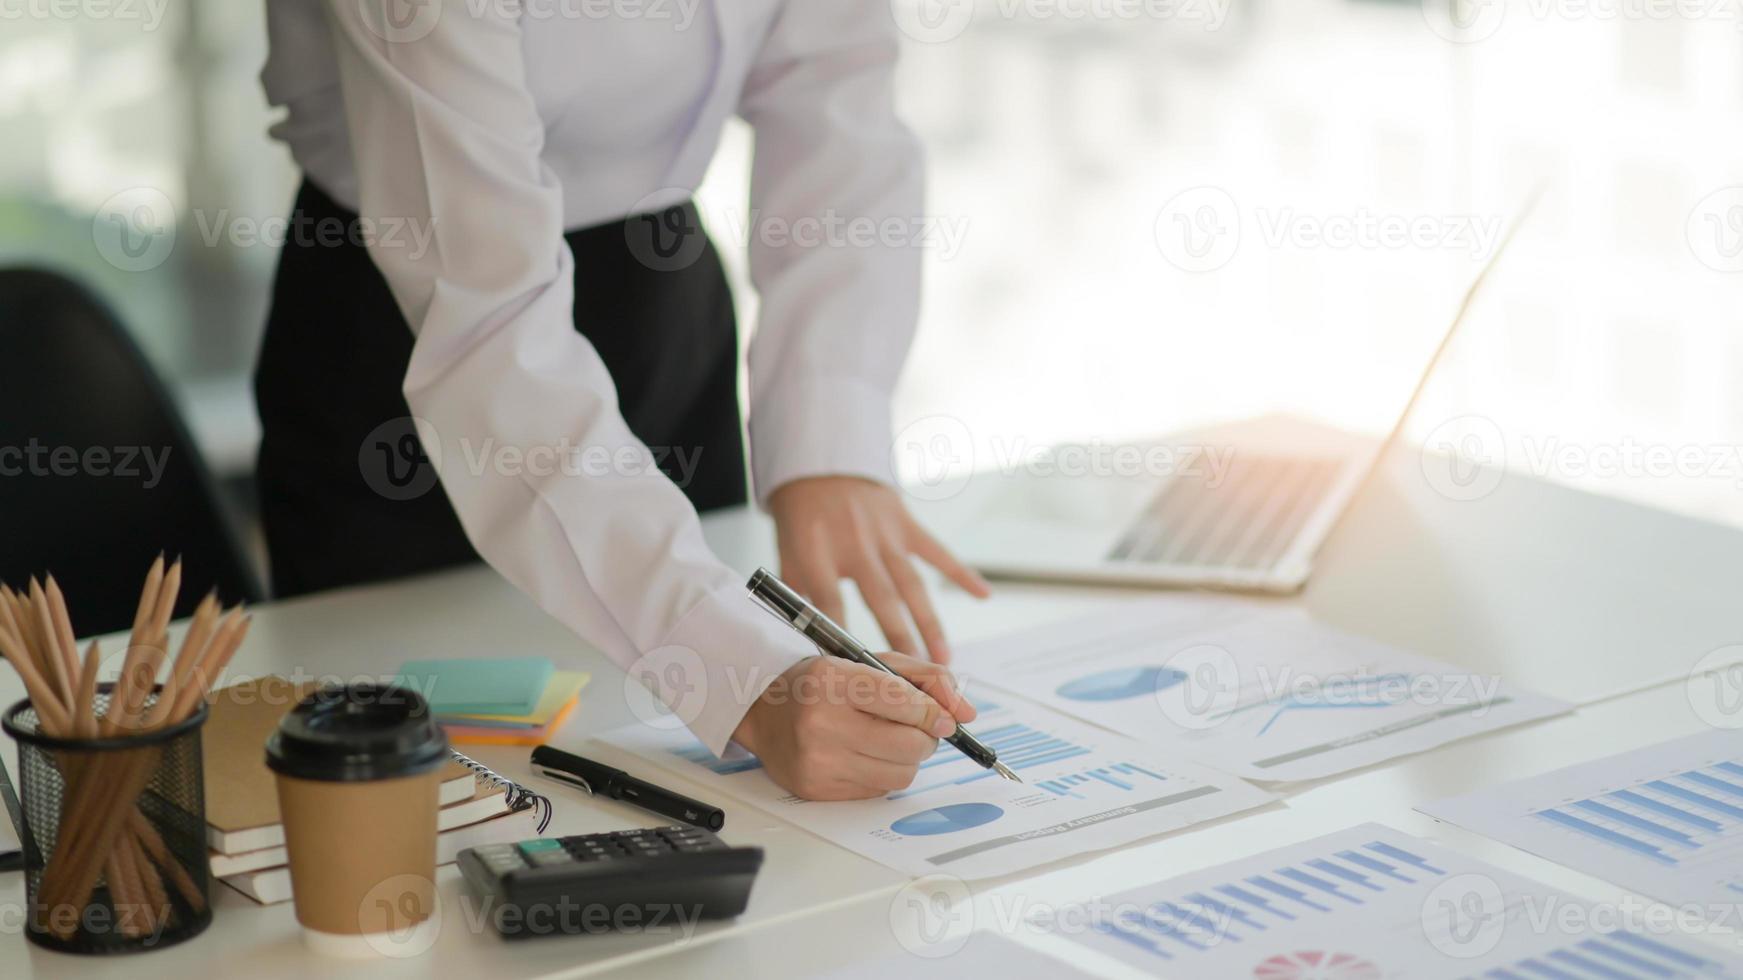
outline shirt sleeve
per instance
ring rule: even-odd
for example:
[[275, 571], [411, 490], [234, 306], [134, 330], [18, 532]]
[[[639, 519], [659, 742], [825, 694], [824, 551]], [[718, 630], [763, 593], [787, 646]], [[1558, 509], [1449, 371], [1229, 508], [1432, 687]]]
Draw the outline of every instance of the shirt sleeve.
[[422, 223], [430, 232], [428, 249], [391, 247], [385, 235], [369, 249], [417, 337], [403, 389], [442, 483], [472, 543], [494, 567], [547, 611], [652, 688], [711, 750], [722, 753], [746, 708], [776, 676], [811, 650], [746, 598], [740, 576], [709, 552], [693, 509], [623, 422], [611, 378], [592, 345], [573, 328], [573, 260], [563, 236], [560, 184], [541, 158], [545, 130], [525, 81], [520, 23], [501, 5], [429, 0], [409, 25], [385, 19], [393, 0], [328, 0], [364, 221]]
[[893, 82], [899, 39], [887, 4], [864, 0], [789, 0], [776, 17], [747, 81], [738, 111], [755, 131], [749, 271], [760, 296], [760, 315], [749, 353], [749, 428], [756, 495], [762, 503], [782, 484], [809, 475], [854, 475], [891, 483], [891, 395], [916, 329], [926, 223], [923, 208], [923, 159], [917, 139], [895, 115]]

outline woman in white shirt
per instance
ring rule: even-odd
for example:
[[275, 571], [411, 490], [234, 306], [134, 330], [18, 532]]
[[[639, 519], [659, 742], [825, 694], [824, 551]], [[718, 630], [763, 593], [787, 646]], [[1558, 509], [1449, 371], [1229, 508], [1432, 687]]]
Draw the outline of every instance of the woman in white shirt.
[[945, 673], [946, 643], [912, 558], [927, 560], [976, 595], [986, 587], [911, 520], [891, 484], [889, 400], [916, 321], [921, 256], [886, 233], [824, 241], [752, 227], [749, 261], [761, 308], [749, 355], [751, 487], [776, 520], [784, 577], [839, 617], [839, 578], [853, 578], [920, 693], [849, 663], [812, 658], [805, 642], [747, 601], [740, 576], [708, 551], [695, 511], [746, 500], [732, 303], [719, 263], [690, 203], [731, 114], [756, 130], [750, 214], [780, 226], [906, 228], [921, 220], [922, 170], [917, 143], [892, 112], [895, 27], [882, 0], [268, 0], [271, 54], [262, 76], [270, 101], [289, 110], [275, 130], [306, 174], [281, 262], [256, 381], [264, 434], [259, 473], [277, 591], [292, 594], [484, 558], [542, 606], [651, 687], [713, 752], [748, 747], [783, 786], [810, 798], [867, 797], [907, 785], [939, 736], [974, 714]]

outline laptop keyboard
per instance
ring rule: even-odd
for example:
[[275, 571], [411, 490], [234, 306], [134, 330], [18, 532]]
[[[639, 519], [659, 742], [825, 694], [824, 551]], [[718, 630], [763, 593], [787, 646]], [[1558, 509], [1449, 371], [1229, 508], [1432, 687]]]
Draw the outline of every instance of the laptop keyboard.
[[1164, 486], [1111, 552], [1108, 560], [1262, 571], [1272, 568], [1328, 494], [1342, 465], [1336, 460], [1236, 454], [1218, 480], [1208, 471], [1175, 477]]

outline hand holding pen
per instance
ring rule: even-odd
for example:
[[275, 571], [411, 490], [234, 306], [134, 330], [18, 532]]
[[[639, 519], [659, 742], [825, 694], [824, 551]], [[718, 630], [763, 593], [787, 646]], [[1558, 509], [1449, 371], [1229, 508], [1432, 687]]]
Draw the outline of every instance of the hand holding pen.
[[[920, 764], [937, 751], [960, 751], [976, 763], [1012, 780], [1017, 778], [962, 725], [975, 718], [975, 709], [959, 693], [949, 672], [942, 667], [899, 654], [874, 654], [771, 574], [760, 570], [750, 583], [751, 596], [829, 655], [802, 661], [781, 677], [748, 713], [737, 739], [757, 754], [776, 781], [808, 799], [854, 799], [871, 797], [910, 786]], [[950, 747], [941, 749], [936, 740], [945, 739]]]

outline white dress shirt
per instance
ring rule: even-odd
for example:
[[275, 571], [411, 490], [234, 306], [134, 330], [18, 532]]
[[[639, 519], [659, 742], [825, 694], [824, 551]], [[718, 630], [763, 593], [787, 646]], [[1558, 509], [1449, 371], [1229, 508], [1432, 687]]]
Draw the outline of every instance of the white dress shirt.
[[[268, 0], [271, 53], [262, 76], [270, 100], [289, 112], [274, 131], [317, 185], [367, 219], [422, 223], [433, 235], [427, 251], [382, 240], [369, 249], [417, 337], [403, 389], [465, 531], [486, 560], [543, 607], [650, 686], [712, 751], [723, 752], [744, 712], [764, 686], [812, 648], [746, 599], [743, 576], [710, 553], [686, 496], [655, 469], [618, 412], [614, 387], [595, 349], [573, 328], [573, 260], [562, 233], [684, 201], [701, 182], [729, 115], [741, 115], [756, 132], [750, 214], [758, 218], [919, 222], [923, 189], [919, 147], [893, 113], [892, 77], [898, 43], [886, 0]], [[761, 310], [749, 353], [751, 471], [758, 500], [795, 478], [838, 473], [890, 480], [890, 395], [917, 322], [920, 254], [909, 244], [751, 234], [749, 263]], [[553, 451], [580, 466], [548, 466]]]

